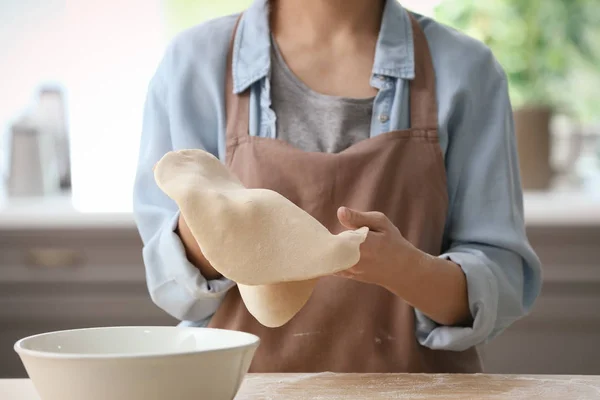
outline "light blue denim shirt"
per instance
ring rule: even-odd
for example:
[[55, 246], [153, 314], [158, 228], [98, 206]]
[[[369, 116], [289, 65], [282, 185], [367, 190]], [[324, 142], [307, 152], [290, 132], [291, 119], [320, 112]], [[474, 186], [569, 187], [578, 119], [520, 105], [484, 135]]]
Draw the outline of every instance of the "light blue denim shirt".
[[[528, 312], [539, 293], [541, 284], [541, 266], [526, 237], [512, 115], [505, 74], [488, 48], [471, 38], [422, 16], [416, 15], [428, 39], [436, 71], [440, 145], [444, 154], [450, 204], [445, 233], [444, 257], [460, 265], [467, 278], [469, 302], [474, 324], [468, 327], [440, 326], [416, 310], [416, 336], [422, 345], [435, 349], [462, 350], [481, 343], [495, 336]], [[234, 284], [226, 279], [207, 281], [186, 258], [183, 246], [175, 232], [178, 215], [176, 204], [160, 191], [153, 179], [152, 167], [167, 151], [200, 147], [224, 160], [225, 148], [224, 86], [227, 53], [236, 15], [204, 23], [182, 33], [170, 45], [150, 84], [146, 105], [134, 197], [135, 216], [144, 244], [143, 254], [151, 297], [157, 305], [186, 324], [199, 326], [207, 323], [228, 291]], [[371, 85], [378, 90], [373, 109], [370, 137], [390, 131], [409, 128], [408, 90], [415, 73], [412, 30], [407, 11], [397, 1], [389, 0], [385, 8], [372, 71]], [[244, 14], [235, 38], [233, 60], [233, 81], [236, 94], [250, 88], [250, 135], [275, 138], [275, 115], [270, 106], [270, 35], [266, 0], [257, 0]]]

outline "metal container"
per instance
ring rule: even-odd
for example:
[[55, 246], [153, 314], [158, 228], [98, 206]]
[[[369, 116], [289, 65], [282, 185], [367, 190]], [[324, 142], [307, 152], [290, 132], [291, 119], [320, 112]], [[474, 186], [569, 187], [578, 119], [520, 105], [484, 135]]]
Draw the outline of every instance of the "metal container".
[[38, 124], [30, 118], [24, 117], [13, 124], [10, 131], [9, 160], [7, 191], [8, 197], [44, 196], [58, 193], [60, 189], [60, 176], [56, 153], [55, 139], [52, 135], [40, 128]]

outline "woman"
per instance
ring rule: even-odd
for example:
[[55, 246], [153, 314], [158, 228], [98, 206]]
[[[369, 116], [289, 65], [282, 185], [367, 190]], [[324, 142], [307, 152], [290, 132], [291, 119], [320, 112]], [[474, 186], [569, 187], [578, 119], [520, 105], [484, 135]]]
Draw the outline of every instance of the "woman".
[[[540, 263], [528, 243], [524, 229], [522, 201], [511, 110], [504, 73], [487, 47], [430, 19], [409, 13], [397, 1], [353, 0], [257, 0], [244, 14], [217, 19], [182, 33], [171, 45], [149, 87], [135, 194], [135, 213], [143, 241], [149, 291], [156, 304], [188, 325], [243, 330], [257, 334], [263, 340], [250, 369], [255, 372], [328, 371], [353, 372], [477, 372], [482, 369], [475, 346], [495, 336], [528, 312], [540, 290]], [[199, 147], [218, 156], [248, 187], [263, 187], [278, 191], [317, 218], [334, 233], [367, 225], [371, 232], [361, 248], [361, 262], [340, 275], [322, 278], [306, 306], [287, 325], [274, 329], [262, 327], [246, 310], [233, 283], [220, 276], [205, 258], [173, 202], [153, 182], [152, 166], [169, 150]]]

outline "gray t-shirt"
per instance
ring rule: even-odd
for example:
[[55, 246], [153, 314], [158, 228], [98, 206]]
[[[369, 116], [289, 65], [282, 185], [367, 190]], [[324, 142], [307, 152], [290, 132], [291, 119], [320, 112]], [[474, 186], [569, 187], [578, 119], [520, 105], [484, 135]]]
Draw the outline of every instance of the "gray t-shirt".
[[304, 151], [317, 152], [337, 153], [360, 141], [369, 138], [374, 98], [356, 99], [324, 95], [313, 91], [295, 76], [285, 62], [274, 40], [272, 42], [271, 97], [272, 101], [272, 108], [276, 115], [276, 124], [277, 138], [283, 140]]

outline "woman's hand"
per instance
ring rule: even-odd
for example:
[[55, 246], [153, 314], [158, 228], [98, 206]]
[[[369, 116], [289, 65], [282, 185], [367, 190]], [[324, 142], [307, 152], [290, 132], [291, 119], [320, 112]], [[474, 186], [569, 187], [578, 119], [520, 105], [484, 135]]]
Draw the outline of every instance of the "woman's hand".
[[402, 236], [399, 229], [384, 214], [375, 211], [369, 212], [360, 212], [341, 206], [338, 210], [338, 218], [343, 226], [349, 229], [357, 229], [365, 226], [370, 229], [366, 240], [360, 245], [360, 261], [353, 267], [337, 274], [339, 276], [386, 287], [390, 282], [390, 278], [401, 275], [402, 266], [408, 263], [416, 262], [421, 252]]
[[356, 265], [349, 269], [336, 274], [336, 275], [368, 283], [375, 284], [386, 287], [390, 279], [402, 274], [402, 267], [408, 263], [415, 263], [422, 256], [420, 251], [404, 238], [399, 230], [382, 212], [360, 212], [341, 206], [338, 210], [338, 219], [343, 226], [352, 230], [367, 226], [370, 230], [365, 241], [360, 246], [360, 260]]
[[361, 212], [342, 207], [338, 211], [338, 218], [342, 225], [349, 229], [357, 229], [366, 225], [370, 230], [366, 239], [360, 246], [361, 258], [355, 266], [336, 275], [363, 282], [381, 286], [398, 296], [439, 324], [448, 326], [459, 325], [468, 325], [472, 322], [469, 308], [466, 278], [460, 266], [448, 260], [432, 256], [418, 249], [405, 239], [399, 230], [384, 214], [377, 212]]

